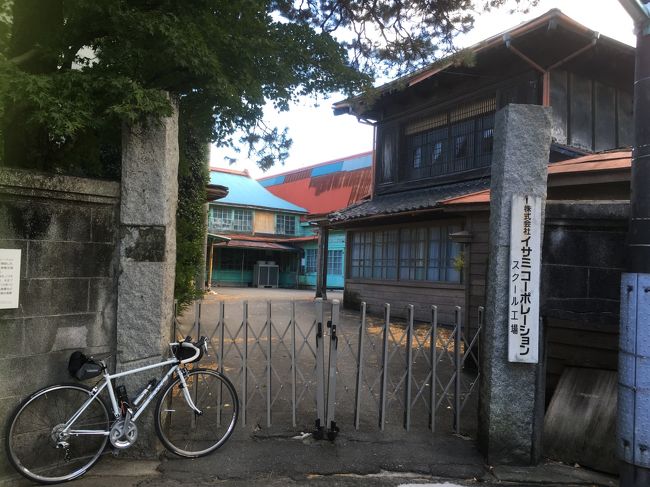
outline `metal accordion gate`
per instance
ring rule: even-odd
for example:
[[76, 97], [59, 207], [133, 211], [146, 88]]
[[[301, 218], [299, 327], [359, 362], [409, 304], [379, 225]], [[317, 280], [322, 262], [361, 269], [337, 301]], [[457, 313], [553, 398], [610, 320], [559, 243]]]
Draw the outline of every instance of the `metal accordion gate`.
[[423, 428], [460, 434], [472, 430], [476, 414], [462, 414], [469, 408], [474, 408], [479, 378], [479, 339], [483, 321], [483, 309], [479, 308], [475, 325], [463, 327], [461, 307], [455, 307], [454, 323], [439, 324], [437, 306], [431, 306], [429, 322], [416, 321], [414, 305], [407, 306], [405, 318], [392, 318], [390, 304], [385, 304], [381, 313], [368, 314], [366, 303], [361, 303], [360, 312], [343, 311], [337, 299], [331, 302], [319, 300], [311, 301], [273, 302], [221, 302], [214, 304], [196, 302], [192, 310], [174, 323], [174, 333], [177, 337], [206, 335], [210, 340], [210, 356], [202, 360], [201, 366], [217, 369], [229, 377], [239, 393], [242, 425], [258, 429], [275, 427], [314, 431], [314, 437], [334, 439], [339, 430], [383, 430], [388, 427]]

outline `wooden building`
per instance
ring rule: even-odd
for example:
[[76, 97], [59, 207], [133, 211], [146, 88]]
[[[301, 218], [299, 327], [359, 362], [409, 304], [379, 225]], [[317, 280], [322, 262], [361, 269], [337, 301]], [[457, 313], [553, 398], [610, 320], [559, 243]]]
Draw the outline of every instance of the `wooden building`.
[[[209, 204], [208, 221], [208, 240], [207, 279], [210, 286], [266, 286], [297, 287], [301, 255], [300, 249], [294, 244], [311, 237], [304, 233], [301, 219], [308, 211], [272, 194], [245, 172], [212, 168], [210, 175], [212, 184], [229, 188], [226, 196]], [[260, 265], [273, 269], [273, 280], [262, 282], [258, 279]]]
[[[330, 215], [331, 228], [346, 229], [348, 254], [344, 305], [355, 307], [363, 300], [376, 312], [385, 301], [391, 303], [394, 312], [403, 312], [407, 304], [416, 304], [416, 318], [428, 320], [430, 304], [438, 305], [441, 322], [452, 322], [454, 305], [465, 308], [465, 322], [476, 323], [478, 306], [484, 305], [488, 250], [489, 194], [495, 112], [509, 103], [537, 104], [552, 107], [553, 144], [549, 156], [549, 209], [561, 204], [568, 208], [597, 207], [583, 222], [587, 231], [609, 226], [603, 201], [629, 202], [629, 156], [627, 167], [615, 167], [606, 152], [632, 145], [632, 99], [634, 64], [634, 48], [594, 32], [556, 10], [475, 45], [460, 57], [445, 60], [379, 88], [379, 96], [368, 99], [361, 96], [336, 103], [335, 114], [352, 114], [375, 125], [375, 152], [372, 198]], [[621, 266], [616, 262], [605, 281], [593, 282], [592, 286], [611, 286]], [[555, 311], [572, 304], [560, 297], [554, 300]], [[581, 323], [578, 310], [564, 316]], [[562, 212], [549, 211], [561, 227]], [[611, 337], [617, 324], [601, 329]], [[619, 213], [616, 225], [627, 225]], [[550, 243], [545, 238], [544, 253]]]

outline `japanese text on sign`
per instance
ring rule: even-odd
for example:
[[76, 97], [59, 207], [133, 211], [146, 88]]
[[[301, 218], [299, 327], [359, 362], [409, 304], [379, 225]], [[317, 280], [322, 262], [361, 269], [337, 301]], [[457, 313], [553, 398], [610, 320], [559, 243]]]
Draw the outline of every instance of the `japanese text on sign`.
[[536, 196], [520, 195], [513, 195], [511, 209], [510, 259], [509, 302], [509, 311], [508, 320], [509, 336], [508, 345], [510, 362], [538, 363], [539, 311], [541, 249], [541, 198]]
[[0, 249], [0, 309], [18, 308], [19, 304], [20, 268], [21, 260], [21, 249]]

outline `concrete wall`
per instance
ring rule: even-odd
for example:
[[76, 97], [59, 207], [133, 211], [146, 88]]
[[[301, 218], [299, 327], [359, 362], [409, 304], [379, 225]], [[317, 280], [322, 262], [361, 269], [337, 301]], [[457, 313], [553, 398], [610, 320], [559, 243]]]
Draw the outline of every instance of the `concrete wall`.
[[604, 202], [594, 203], [570, 202], [550, 202], [547, 211], [543, 250], [542, 287], [543, 294], [542, 311], [546, 324], [547, 356], [547, 402], [551, 396], [565, 366], [575, 366], [611, 370], [617, 370], [617, 360], [621, 273], [625, 264], [625, 246], [628, 223], [629, 202]]
[[[2, 436], [7, 416], [25, 395], [52, 383], [70, 380], [67, 370], [69, 354], [75, 350], [83, 350], [88, 354], [116, 351], [117, 228], [120, 190], [118, 183], [59, 176], [40, 175], [14, 170], [0, 169], [0, 248], [22, 249], [19, 309], [0, 309], [0, 339], [3, 351], [0, 355], [0, 420]], [[0, 443], [0, 478], [13, 471], [5, 462], [4, 437]]]

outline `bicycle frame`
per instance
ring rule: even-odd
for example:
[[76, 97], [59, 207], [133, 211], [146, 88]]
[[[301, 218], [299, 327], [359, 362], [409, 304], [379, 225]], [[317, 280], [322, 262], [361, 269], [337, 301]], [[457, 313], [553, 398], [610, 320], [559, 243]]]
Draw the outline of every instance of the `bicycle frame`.
[[[110, 374], [104, 369], [102, 382], [93, 388], [88, 398], [84, 403], [65, 424], [60, 433], [76, 436], [87, 435], [97, 435], [108, 436], [111, 431], [87, 430], [77, 430], [71, 429], [74, 423], [101, 392], [107, 387], [113, 411], [114, 419], [119, 419], [122, 415], [111, 380], [156, 368], [172, 365], [148, 396], [131, 417], [131, 421], [136, 421], [138, 418], [174, 373], [179, 371], [181, 362], [175, 358], [166, 361], [114, 374]], [[201, 415], [201, 411], [197, 409], [191, 398], [183, 373], [178, 373], [178, 376], [183, 386], [183, 395], [189, 406]]]

